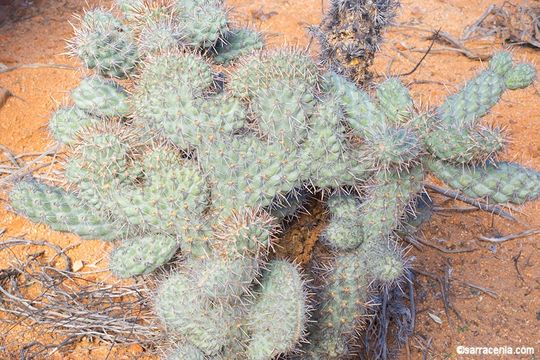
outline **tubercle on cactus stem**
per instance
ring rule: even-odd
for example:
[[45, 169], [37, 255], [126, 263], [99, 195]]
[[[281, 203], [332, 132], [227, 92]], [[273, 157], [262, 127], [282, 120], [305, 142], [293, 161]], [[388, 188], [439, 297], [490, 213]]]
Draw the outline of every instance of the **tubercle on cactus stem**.
[[[66, 145], [70, 157], [64, 166], [69, 189], [26, 180], [16, 185], [9, 195], [14, 209], [34, 221], [48, 224], [55, 230], [73, 232], [83, 237], [120, 242], [110, 256], [110, 269], [120, 278], [147, 274], [169, 262], [179, 250], [184, 258], [160, 285], [153, 300], [156, 313], [170, 331], [179, 333], [184, 340], [169, 352], [169, 358], [272, 359], [284, 353], [293, 358], [299, 349], [303, 359], [340, 359], [354, 352], [355, 332], [361, 328], [371, 293], [399, 281], [408, 265], [395, 238], [400, 231], [413, 231], [419, 223], [406, 214], [412, 210], [428, 171], [467, 195], [499, 202], [523, 203], [540, 196], [540, 173], [513, 163], [497, 162], [494, 157], [506, 144], [503, 131], [481, 125], [481, 118], [498, 102], [504, 91], [528, 87], [536, 77], [533, 66], [513, 63], [510, 53], [495, 54], [488, 67], [432, 113], [419, 113], [406, 87], [394, 77], [379, 85], [373, 97], [341, 74], [350, 74], [356, 81], [367, 76], [365, 65], [355, 72], [348, 65], [362, 58], [348, 56], [368, 39], [379, 41], [381, 28], [388, 22], [394, 1], [372, 1], [378, 16], [364, 23], [366, 34], [349, 33], [355, 41], [330, 60], [330, 69], [322, 69], [307, 55], [296, 49], [264, 50], [262, 36], [253, 30], [234, 28], [220, 0], [118, 2], [124, 22], [102, 8], [88, 11], [70, 46], [96, 74], [84, 79], [71, 95], [74, 105], [57, 111], [49, 125], [54, 138]], [[272, 244], [279, 231], [278, 222], [300, 209], [309, 189], [321, 190], [330, 212], [329, 223], [321, 240], [333, 253], [325, 273], [310, 273], [318, 287], [316, 304], [311, 303], [304, 277], [292, 261], [270, 260]], [[347, 26], [347, 1], [336, 0], [321, 31], [332, 46], [342, 46], [327, 19], [338, 17], [340, 26]], [[215, 63], [225, 67], [228, 74], [222, 87], [215, 84]], [[163, 43], [155, 47], [148, 46], [148, 31], [156, 26]], [[124, 88], [112, 78], [128, 78]], [[353, 6], [355, 16], [367, 9]], [[366, 54], [365, 64], [369, 65], [373, 54]], [[266, 322], [272, 317], [281, 319], [277, 322]]]

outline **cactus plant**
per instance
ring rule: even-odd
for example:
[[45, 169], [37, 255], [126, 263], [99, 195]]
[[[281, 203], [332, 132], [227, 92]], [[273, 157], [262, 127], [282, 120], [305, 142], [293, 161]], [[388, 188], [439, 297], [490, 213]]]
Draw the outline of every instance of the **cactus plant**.
[[232, 61], [255, 50], [261, 50], [264, 44], [261, 35], [256, 31], [246, 28], [241, 28], [239, 29], [233, 29], [227, 32], [222, 40], [216, 45], [215, 49], [216, 55], [213, 60], [217, 63], [226, 65]]
[[329, 9], [318, 27], [312, 27], [312, 31], [319, 41], [322, 49], [320, 57], [322, 62], [328, 65], [331, 70], [358, 83], [365, 83], [371, 76], [369, 69], [373, 62], [375, 54], [380, 45], [385, 27], [392, 21], [396, 8], [400, 3], [396, 0], [369, 0], [365, 1], [345, 0], [331, 0]]
[[53, 230], [71, 232], [87, 239], [98, 239], [111, 241], [126, 236], [126, 230], [112, 218], [103, 213], [97, 213], [90, 207], [83, 205], [77, 195], [58, 187], [54, 187], [31, 180], [26, 180], [17, 184], [12, 190], [10, 194], [11, 203], [16, 211], [35, 222], [48, 224]]
[[131, 33], [123, 24], [110, 13], [104, 10], [98, 9], [86, 12], [83, 18], [80, 27], [76, 29], [76, 36], [71, 43], [71, 49], [72, 53], [80, 58], [88, 68], [95, 69], [99, 73], [105, 76], [109, 76], [121, 78], [127, 77], [134, 69], [139, 58], [138, 50]]
[[204, 354], [200, 349], [193, 345], [188, 343], [180, 344], [169, 353], [166, 358], [168, 360], [203, 360], [207, 359]]
[[260, 291], [260, 295], [253, 307], [249, 311], [248, 318], [249, 328], [252, 334], [247, 351], [248, 359], [259, 360], [270, 359], [281, 353], [285, 353], [295, 348], [298, 341], [304, 337], [307, 312], [307, 306], [303, 281], [295, 267], [287, 261], [274, 261], [268, 265], [268, 275], [264, 277]]
[[73, 107], [60, 108], [52, 115], [49, 124], [49, 130], [54, 139], [60, 143], [68, 144], [72, 144], [76, 141], [78, 132], [79, 133], [87, 127], [94, 125], [99, 124], [101, 119], [87, 113], [78, 107], [72, 106]]
[[111, 254], [110, 263], [110, 269], [117, 277], [126, 278], [151, 272], [171, 259], [174, 255], [179, 246], [176, 239], [172, 237], [156, 235], [154, 236], [138, 237], [126, 240], [124, 244], [115, 249]]
[[224, 8], [222, 0], [190, 0], [186, 1], [176, 1], [173, 6], [177, 12], [178, 21], [182, 24], [184, 36], [182, 42], [189, 46], [206, 48], [210, 48], [218, 43], [224, 36], [228, 29], [228, 20], [227, 13]]
[[[171, 359], [231, 359], [268, 360], [300, 353], [302, 359], [342, 359], [354, 354], [356, 335], [369, 311], [370, 294], [398, 282], [408, 268], [396, 236], [415, 228], [403, 226], [429, 172], [465, 194], [495, 202], [523, 203], [540, 196], [540, 172], [494, 159], [506, 143], [503, 131], [481, 125], [481, 119], [499, 100], [504, 91], [526, 87], [534, 80], [534, 68], [527, 64], [514, 64], [509, 53], [496, 54], [486, 69], [434, 111], [420, 113], [406, 87], [393, 77], [380, 84], [372, 96], [353, 82], [367, 76], [366, 67], [356, 67], [359, 58], [369, 64], [382, 27], [389, 20], [394, 1], [380, 0], [357, 5], [350, 1], [334, 0], [330, 16], [339, 18], [341, 26], [322, 26], [326, 42], [341, 47], [328, 68], [321, 68], [307, 54], [295, 49], [264, 50], [259, 33], [232, 27], [221, 0], [159, 1], [117, 1], [125, 23], [103, 9], [90, 10], [83, 18], [72, 47], [97, 74], [84, 79], [71, 94], [75, 107], [57, 111], [49, 126], [55, 138], [67, 145], [68, 159], [64, 166], [69, 187], [61, 188], [26, 179], [15, 185], [10, 196], [14, 210], [51, 228], [118, 243], [110, 258], [110, 269], [119, 277], [147, 275], [181, 253], [158, 287], [153, 300], [155, 312], [169, 330], [182, 338], [167, 356]], [[329, 248], [330, 259], [314, 258], [325, 270], [312, 273], [317, 291], [311, 323], [311, 305], [300, 269], [290, 261], [273, 259], [272, 245], [278, 233], [277, 223], [300, 208], [308, 190], [320, 192], [331, 214], [321, 242]], [[352, 18], [362, 17], [370, 9], [379, 14], [368, 27], [348, 34], [344, 42], [334, 32]], [[128, 77], [127, 91], [114, 80], [105, 77]], [[232, 62], [225, 79], [216, 72]], [[364, 48], [370, 51], [361, 57], [357, 52]]]
[[140, 29], [137, 43], [139, 52], [142, 57], [147, 57], [153, 54], [168, 51], [173, 51], [179, 48], [181, 36], [182, 36], [180, 31], [174, 23], [169, 19], [161, 19], [163, 20], [154, 21], [148, 20], [146, 24]]
[[98, 76], [94, 76], [83, 79], [78, 87], [72, 91], [72, 97], [73, 101], [77, 107], [89, 113], [99, 117], [121, 117], [127, 115], [129, 112], [128, 96], [124, 89], [118, 84], [113, 81], [102, 78]]

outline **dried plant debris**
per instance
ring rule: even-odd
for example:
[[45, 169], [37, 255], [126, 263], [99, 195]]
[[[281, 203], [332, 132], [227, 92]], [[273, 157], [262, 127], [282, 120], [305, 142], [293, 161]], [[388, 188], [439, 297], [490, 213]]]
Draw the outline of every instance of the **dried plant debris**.
[[463, 38], [478, 37], [495, 36], [507, 42], [527, 45], [540, 48], [540, 5], [517, 5], [507, 1], [501, 6], [491, 5], [479, 19], [465, 30]]
[[311, 32], [318, 40], [321, 46], [321, 53], [320, 57], [322, 62], [328, 64], [330, 69], [341, 75], [345, 76], [359, 84], [365, 84], [371, 77], [368, 69], [373, 63], [375, 52], [379, 49], [385, 27], [394, 19], [395, 9], [398, 5], [397, 0], [364, 0], [360, 1], [348, 0], [331, 0], [330, 9], [326, 14], [318, 27], [311, 27]]
[[[152, 314], [148, 299], [149, 290], [143, 282], [127, 283], [109, 283], [92, 280], [91, 272], [74, 272], [76, 264], [66, 253], [69, 249], [63, 249], [49, 242], [12, 238], [0, 243], [0, 253], [4, 252], [12, 257], [9, 266], [0, 269], [0, 310], [4, 315], [0, 319], [0, 341], [5, 347], [0, 347], [0, 358], [13, 358], [17, 356], [12, 351], [19, 350], [17, 358], [28, 359], [42, 359], [52, 350], [69, 351], [71, 345], [76, 343], [83, 338], [94, 339], [116, 344], [137, 344], [148, 350], [153, 350], [155, 344], [164, 342], [166, 337]], [[51, 341], [42, 343], [37, 341], [22, 342], [23, 334], [37, 329], [43, 332], [41, 339], [47, 339], [50, 335]], [[26, 247], [25, 256], [13, 256], [13, 247]]]

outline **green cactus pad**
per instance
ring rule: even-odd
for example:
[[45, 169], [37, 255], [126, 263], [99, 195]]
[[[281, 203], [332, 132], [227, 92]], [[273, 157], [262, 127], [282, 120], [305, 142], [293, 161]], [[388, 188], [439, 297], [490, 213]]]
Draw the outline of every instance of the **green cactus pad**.
[[137, 137], [137, 132], [117, 122], [103, 122], [96, 126], [84, 129], [79, 136], [81, 140], [74, 144], [72, 155], [65, 166], [65, 175], [70, 182], [78, 187], [78, 196], [91, 206], [104, 209], [112, 208], [108, 197], [110, 193], [116, 191], [119, 186], [129, 180], [129, 168], [132, 149], [130, 143]]
[[198, 144], [204, 138], [211, 134], [205, 130], [207, 129], [206, 124], [201, 119], [204, 115], [201, 110], [203, 102], [191, 97], [188, 88], [179, 86], [174, 88], [154, 88], [142, 94], [135, 99], [135, 111], [138, 121], [149, 129], [155, 131], [175, 145], [183, 149], [188, 149]]
[[180, 272], [169, 276], [160, 286], [155, 297], [155, 310], [157, 314], [169, 329], [180, 334], [188, 341], [204, 352], [205, 355], [216, 355], [227, 342], [227, 337], [230, 328], [234, 327], [235, 321], [234, 315], [228, 307], [214, 306], [197, 288], [197, 284], [186, 274]]
[[163, 90], [170, 88], [189, 88], [192, 94], [196, 95], [201, 93], [210, 87], [213, 83], [213, 78], [211, 66], [206, 63], [204, 59], [197, 55], [186, 52], [178, 51], [171, 51], [149, 57], [146, 61], [140, 76], [137, 82], [137, 86], [140, 92], [148, 91], [152, 89], [159, 88]]
[[398, 124], [406, 121], [412, 113], [414, 104], [409, 92], [409, 91], [398, 78], [390, 78], [378, 86], [377, 91], [377, 96], [380, 109], [388, 120], [392, 123]]
[[132, 35], [128, 29], [117, 19], [110, 13], [101, 9], [95, 9], [87, 12], [83, 18], [81, 25], [76, 31], [76, 35], [71, 44], [71, 51], [81, 59], [87, 68], [94, 69], [102, 75], [112, 77], [125, 78], [133, 72], [139, 58], [138, 50]]
[[302, 174], [298, 168], [294, 149], [284, 149], [278, 144], [272, 144], [266, 143], [253, 136], [248, 135], [240, 137], [227, 137], [206, 143], [199, 154], [202, 167], [209, 176], [214, 186], [213, 198], [215, 209], [229, 215], [232, 210], [248, 206], [268, 206], [276, 194], [287, 192], [298, 186]]
[[138, 275], [148, 274], [166, 263], [173, 257], [179, 246], [177, 240], [173, 237], [158, 235], [147, 236], [132, 238], [124, 240], [123, 244], [115, 249], [111, 254], [109, 264], [110, 269], [115, 276], [122, 278], [126, 278]]
[[246, 208], [242, 210], [235, 210], [227, 217], [214, 226], [214, 238], [211, 245], [214, 253], [225, 259], [241, 259], [246, 257], [258, 259], [265, 256], [272, 244], [273, 237], [276, 231], [276, 227], [275, 220], [268, 214], [265, 211]]
[[371, 268], [371, 270], [375, 279], [385, 284], [389, 284], [397, 282], [403, 275], [405, 270], [405, 264], [401, 254], [395, 252], [390, 250], [388, 250], [378, 254], [379, 257], [377, 261]]
[[454, 95], [448, 97], [444, 104], [438, 109], [441, 119], [450, 124], [476, 125], [479, 119], [486, 114], [500, 99], [503, 93], [507, 88], [503, 77], [495, 72], [486, 69], [475, 78], [469, 81], [461, 91]]
[[194, 261], [191, 267], [193, 281], [197, 283], [201, 292], [207, 297], [215, 301], [229, 301], [240, 296], [248, 291], [253, 281], [260, 273], [260, 266], [259, 262], [256, 258], [248, 257], [233, 259], [224, 259], [217, 257]]
[[278, 260], [272, 262], [267, 265], [268, 270], [263, 279], [259, 296], [255, 304], [250, 310], [248, 317], [249, 328], [252, 334], [247, 353], [249, 360], [266, 360], [275, 358], [279, 354], [288, 352], [294, 349], [303, 337], [307, 322], [306, 294], [304, 292], [303, 281], [296, 267], [287, 261]]
[[433, 174], [452, 187], [463, 192], [467, 195], [476, 198], [484, 198], [493, 203], [506, 203], [521, 204], [536, 199], [540, 196], [540, 173], [535, 170], [527, 168], [515, 163], [507, 162], [489, 162], [484, 165], [468, 166], [456, 166], [440, 161], [431, 161], [427, 163], [429, 169]]
[[351, 149], [346, 140], [346, 130], [342, 123], [342, 114], [336, 100], [328, 100], [325, 104], [317, 107], [310, 126], [307, 139], [302, 148], [301, 166], [306, 166], [310, 181], [314, 185], [323, 188], [337, 188], [348, 185], [353, 186], [359, 182], [366, 179], [369, 175], [372, 162]]
[[358, 256], [358, 252], [352, 252], [336, 256], [331, 265], [331, 270], [322, 276], [323, 289], [318, 295], [320, 305], [315, 315], [315, 322], [311, 330], [310, 342], [304, 350], [307, 359], [327, 360], [338, 360], [352, 355], [352, 351], [349, 347], [351, 340], [355, 337], [356, 331], [366, 319], [368, 309], [370, 276], [362, 258]]
[[306, 135], [309, 126], [308, 117], [313, 111], [313, 106], [316, 101], [315, 96], [312, 91], [301, 84], [292, 85], [285, 82], [273, 81], [266, 87], [262, 87], [255, 92], [252, 103], [253, 110], [257, 118], [256, 124], [261, 135], [274, 142], [302, 143]]
[[231, 134], [243, 128], [247, 123], [247, 112], [241, 101], [224, 93], [209, 97], [201, 104], [203, 113], [203, 121], [206, 125], [207, 131], [212, 131], [212, 135], [214, 136], [226, 134]]
[[167, 20], [147, 22], [141, 29], [139, 34], [138, 43], [139, 52], [143, 56], [152, 56], [153, 54], [167, 52], [173, 52], [179, 48], [181, 33], [176, 24], [172, 23], [168, 18]]
[[172, 10], [167, 0], [166, 1], [158, 0], [115, 0], [116, 5], [124, 16], [129, 27], [137, 30], [152, 22], [156, 22], [168, 20], [168, 21], [172, 22], [171, 16]]
[[361, 137], [366, 137], [373, 128], [378, 126], [384, 122], [384, 116], [366, 92], [358, 88], [355, 84], [343, 77], [335, 73], [331, 72], [324, 76], [323, 88], [327, 91], [333, 93], [335, 98], [339, 101], [343, 109], [344, 114], [347, 121], [354, 131]]
[[[416, 178], [419, 174], [419, 168], [400, 179], [396, 173], [382, 173], [376, 176], [375, 182], [366, 199], [360, 208], [360, 219], [363, 224], [353, 223], [349, 226], [363, 226], [363, 239], [354, 250], [338, 252], [331, 263], [327, 267], [326, 273], [318, 274], [317, 282], [322, 285], [318, 300], [321, 305], [315, 315], [315, 322], [311, 331], [310, 343], [304, 349], [308, 359], [325, 359], [336, 360], [346, 358], [354, 353], [354, 341], [356, 337], [356, 329], [360, 328], [365, 320], [368, 309], [368, 303], [373, 283], [382, 282], [383, 284], [394, 283], [402, 276], [405, 266], [397, 245], [389, 238], [407, 204], [407, 199], [412, 196], [420, 185], [421, 180]], [[357, 213], [357, 204], [337, 198], [331, 203], [337, 216], [342, 216], [351, 212]]]
[[136, 121], [151, 131], [155, 131], [182, 149], [188, 149], [200, 145], [201, 141], [207, 140], [220, 134], [229, 134], [245, 125], [246, 113], [240, 101], [225, 94], [203, 97], [203, 91], [214, 83], [211, 68], [200, 58], [194, 55], [184, 54], [169, 54], [151, 59], [142, 74], [133, 99]]
[[512, 90], [521, 89], [525, 88], [529, 86], [533, 83], [536, 78], [536, 70], [532, 65], [528, 64], [518, 64], [508, 72], [505, 76], [505, 83], [508, 88]]
[[467, 129], [452, 127], [444, 127], [431, 132], [424, 137], [424, 143], [428, 151], [433, 155], [439, 159], [455, 163], [472, 163], [485, 161], [500, 151], [503, 150], [506, 144], [506, 140], [503, 130], [496, 128], [489, 128]]
[[216, 54], [213, 59], [215, 63], [226, 65], [239, 58], [254, 51], [262, 49], [264, 44], [261, 34], [259, 32], [246, 28], [241, 28], [239, 29], [234, 29], [227, 32], [222, 40], [216, 45], [215, 50]]
[[216, 44], [228, 30], [228, 22], [227, 13], [221, 0], [184, 0], [175, 2], [177, 20], [182, 29], [182, 42], [188, 46], [206, 48], [210, 48]]
[[83, 79], [78, 87], [72, 91], [72, 98], [76, 106], [85, 111], [96, 116], [103, 117], [121, 117], [127, 115], [130, 110], [128, 102], [128, 95], [122, 87], [113, 81], [97, 76], [94, 76]]
[[139, 226], [144, 226], [153, 231], [168, 233], [182, 232], [184, 228], [189, 226], [193, 219], [198, 221], [208, 204], [208, 192], [205, 180], [195, 164], [189, 161], [182, 161], [176, 154], [165, 148], [159, 147], [144, 155], [142, 169], [145, 177], [136, 184], [132, 185], [128, 184], [122, 187], [118, 188], [116, 192], [109, 194], [120, 218], [125, 219], [127, 223]]
[[76, 107], [59, 108], [52, 116], [49, 123], [49, 130], [55, 140], [61, 143], [68, 144], [72, 144], [76, 141], [78, 132], [85, 128], [99, 123], [101, 119], [93, 116]]
[[200, 349], [193, 345], [188, 343], [177, 345], [177, 346], [170, 351], [165, 358], [165, 360], [209, 360]]
[[424, 175], [421, 166], [416, 166], [408, 170], [400, 172], [395, 171], [387, 172], [382, 172], [376, 175], [371, 186], [366, 199], [362, 204], [364, 235], [364, 241], [368, 243], [372, 241], [378, 242], [381, 238], [387, 240], [394, 229], [398, 228], [400, 221], [403, 219], [407, 205], [411, 202], [414, 197], [422, 188], [422, 183]]
[[511, 53], [506, 51], [502, 51], [493, 55], [489, 62], [489, 69], [499, 75], [504, 76], [511, 70], [513, 66], [513, 62]]
[[46, 224], [54, 230], [74, 233], [85, 239], [116, 240], [127, 236], [127, 229], [123, 229], [110, 217], [84, 205], [80, 198], [74, 193], [68, 192], [61, 188], [47, 185], [31, 180], [25, 180], [16, 184], [10, 193], [10, 200], [15, 210], [34, 222]]
[[279, 49], [262, 56], [256, 54], [243, 60], [239, 67], [231, 76], [231, 88], [236, 95], [244, 98], [248, 98], [254, 95], [258, 89], [266, 87], [272, 82], [276, 80], [286, 82], [292, 87], [300, 85], [304, 86], [308, 88], [317, 84], [319, 79], [319, 74], [317, 66], [309, 56], [293, 49]]
[[359, 246], [362, 242], [364, 237], [363, 233], [361, 217], [361, 203], [359, 199], [351, 195], [334, 195], [329, 198], [327, 203], [330, 214], [330, 221], [323, 234], [323, 239], [327, 245], [334, 249], [341, 250], [350, 250]]
[[381, 124], [372, 128], [366, 136], [366, 143], [364, 149], [367, 157], [375, 160], [379, 168], [383, 169], [407, 167], [417, 159], [421, 153], [422, 149], [422, 145], [418, 136], [414, 131], [404, 127], [398, 128], [387, 126]]

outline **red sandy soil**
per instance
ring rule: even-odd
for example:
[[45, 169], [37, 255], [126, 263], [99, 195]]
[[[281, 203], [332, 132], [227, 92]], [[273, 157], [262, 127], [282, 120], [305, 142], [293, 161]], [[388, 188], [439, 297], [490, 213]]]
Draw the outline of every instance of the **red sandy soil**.
[[[523, 206], [517, 216], [526, 225], [519, 225], [482, 213], [439, 213], [423, 231], [424, 240], [449, 249], [476, 248], [475, 252], [447, 254], [428, 247], [423, 251], [411, 250], [414, 267], [428, 273], [443, 275], [447, 267], [452, 280], [451, 302], [460, 315], [461, 320], [450, 310], [449, 318], [445, 315], [439, 283], [420, 274], [416, 297], [418, 312], [416, 333], [402, 353], [402, 359], [466, 359], [456, 354], [456, 346], [533, 346], [537, 354], [522, 359], [537, 359], [540, 355], [540, 259], [538, 237], [526, 237], [495, 246], [478, 240], [479, 235], [492, 236], [519, 232], [527, 228], [540, 228], [540, 201]], [[58, 69], [22, 69], [0, 75], [0, 86], [8, 89], [22, 99], [12, 98], [0, 109], [0, 143], [19, 153], [45, 150], [53, 143], [47, 132], [47, 122], [50, 115], [71, 89], [77, 85], [81, 76], [80, 72]], [[430, 34], [417, 29], [440, 29], [458, 38], [466, 25], [473, 23], [491, 3], [502, 5], [503, 0], [403, 0], [397, 21], [401, 26], [390, 28], [374, 69], [380, 74], [377, 81], [391, 74], [405, 73], [412, 69], [423, 55], [419, 50], [426, 49], [431, 42], [425, 38]], [[33, 63], [79, 64], [65, 55], [65, 39], [72, 37], [72, 30], [67, 20], [87, 6], [81, 0], [36, 0], [34, 9], [25, 19], [0, 27], [0, 63], [8, 66]], [[270, 45], [288, 44], [304, 47], [310, 42], [305, 30], [307, 25], [317, 24], [327, 1], [313, 0], [232, 0], [227, 2], [240, 22], [254, 24], [267, 33]], [[487, 122], [506, 126], [513, 140], [502, 158], [514, 160], [540, 170], [540, 96], [535, 86], [524, 90], [507, 93], [487, 118]], [[412, 75], [402, 78], [410, 87], [418, 105], [424, 106], [440, 104], [444, 98], [477, 72], [483, 64], [453, 51], [436, 51], [432, 52]], [[75, 236], [51, 231], [46, 226], [33, 224], [5, 210], [6, 193], [0, 189], [0, 229], [6, 229], [0, 240], [15, 237], [49, 241], [62, 247], [81, 243], [67, 252], [73, 260], [82, 260], [86, 270], [106, 268], [106, 257], [111, 245], [95, 241], [82, 241]], [[95, 342], [81, 341], [71, 352], [51, 354], [50, 359], [105, 359], [111, 345]], [[304, 239], [290, 252], [302, 258], [316, 240], [319, 227], [307, 227], [291, 237]], [[139, 359], [145, 356], [140, 347], [115, 348], [109, 359]], [[505, 47], [496, 40], [491, 42], [473, 42], [466, 45], [485, 55]], [[540, 52], [529, 48], [513, 47], [514, 57], [538, 63]], [[461, 284], [468, 282], [495, 291], [497, 298]], [[3, 335], [0, 328], [0, 342], [10, 340], [10, 332]], [[16, 358], [15, 353], [0, 353], [2, 359]], [[5, 266], [9, 259], [1, 256], [0, 266]], [[429, 351], [425, 352], [421, 343], [430, 343]], [[21, 343], [38, 335], [29, 333]], [[96, 5], [96, 1], [90, 0], [87, 5]], [[498, 358], [479, 356], [475, 359]]]

